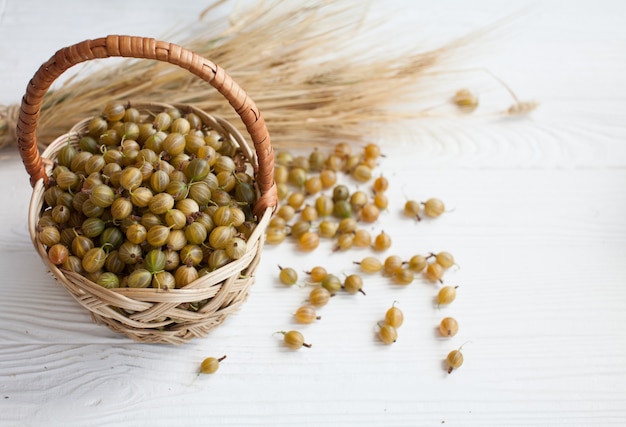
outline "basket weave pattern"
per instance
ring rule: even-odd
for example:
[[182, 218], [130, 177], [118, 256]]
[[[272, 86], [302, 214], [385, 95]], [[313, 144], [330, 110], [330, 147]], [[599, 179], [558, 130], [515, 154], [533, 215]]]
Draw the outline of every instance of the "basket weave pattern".
[[[44, 263], [53, 275], [79, 303], [90, 311], [95, 321], [140, 342], [181, 344], [195, 337], [201, 337], [223, 322], [226, 316], [239, 308], [248, 295], [261, 254], [265, 231], [276, 203], [276, 188], [273, 178], [273, 152], [264, 120], [252, 100], [222, 69], [204, 58], [177, 45], [152, 39], [128, 36], [109, 36], [104, 38], [89, 40], [60, 50], [39, 69], [31, 81], [22, 102], [17, 130], [19, 148], [33, 188], [29, 212], [29, 230], [34, 244]], [[89, 60], [117, 56], [160, 60], [181, 66], [214, 86], [230, 103], [240, 116], [252, 140], [253, 146], [230, 123], [190, 106], [174, 106], [183, 109], [191, 109], [209, 126], [240, 148], [253, 170], [259, 195], [253, 210], [259, 222], [248, 240], [247, 251], [243, 256], [179, 289], [163, 290], [148, 288], [120, 288], [108, 289], [94, 283], [79, 274], [59, 269], [48, 260], [45, 246], [38, 241], [36, 228], [44, 203], [43, 195], [48, 183], [52, 163], [63, 146], [69, 142], [76, 145], [87, 128], [88, 119], [79, 123], [66, 134], [58, 137], [41, 155], [37, 147], [36, 129], [43, 98], [53, 81], [73, 65]], [[139, 106], [145, 111], [162, 111], [169, 106], [165, 104], [147, 104]], [[188, 304], [204, 300], [209, 300], [197, 311], [187, 310]]]

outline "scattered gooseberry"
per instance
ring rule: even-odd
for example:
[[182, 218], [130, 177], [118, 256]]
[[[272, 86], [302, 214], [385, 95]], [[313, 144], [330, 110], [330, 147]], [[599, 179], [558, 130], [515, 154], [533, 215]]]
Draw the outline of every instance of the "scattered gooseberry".
[[204, 374], [212, 374], [216, 372], [219, 368], [220, 363], [226, 358], [226, 355], [219, 358], [209, 357], [203, 360], [200, 366], [199, 373]]

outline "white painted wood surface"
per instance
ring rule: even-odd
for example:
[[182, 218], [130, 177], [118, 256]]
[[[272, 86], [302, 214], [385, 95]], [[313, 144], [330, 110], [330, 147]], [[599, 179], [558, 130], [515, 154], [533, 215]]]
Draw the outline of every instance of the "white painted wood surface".
[[[521, 98], [541, 101], [541, 107], [528, 118], [504, 119], [485, 117], [425, 120], [399, 126], [402, 133], [380, 138], [387, 155], [379, 170], [390, 178], [392, 207], [375, 226], [394, 237], [393, 253], [405, 256], [429, 251], [450, 250], [462, 266], [447, 279], [460, 285], [458, 299], [449, 308], [433, 308], [434, 287], [420, 281], [399, 290], [380, 277], [366, 281], [367, 296], [338, 296], [320, 312], [322, 320], [301, 329], [314, 348], [293, 352], [283, 350], [274, 331], [297, 327], [290, 318], [307, 291], [277, 285], [277, 261], [303, 269], [322, 263], [337, 271], [351, 271], [350, 262], [365, 255], [365, 250], [330, 256], [328, 246], [308, 256], [293, 253], [288, 245], [266, 249], [252, 292], [244, 307], [206, 338], [178, 347], [138, 344], [91, 323], [88, 314], [48, 276], [29, 241], [26, 218], [30, 194], [28, 179], [15, 150], [0, 150], [0, 426], [134, 425], [435, 426], [626, 426], [626, 64], [626, 2], [616, 1], [548, 1], [534, 4], [467, 64], [486, 67], [508, 83]], [[118, 32], [160, 37], [175, 24], [193, 19], [204, 6], [201, 2], [168, 2], [0, 0], [0, 103], [17, 103], [33, 71], [58, 48], [83, 39]], [[391, 25], [416, 24], [404, 34], [407, 42], [425, 38], [434, 43], [480, 28], [527, 5], [523, 2], [467, 1], [385, 1]], [[406, 195], [418, 199], [440, 196], [454, 211], [437, 220], [412, 223], [399, 214]], [[407, 318], [393, 347], [380, 345], [373, 334], [376, 323], [395, 299]], [[441, 363], [447, 352], [465, 342], [465, 366], [448, 376]], [[435, 329], [443, 315], [454, 315], [461, 324], [459, 335], [450, 340], [438, 339]], [[203, 357], [229, 355], [215, 376], [197, 378], [195, 372]], [[374, 12], [384, 3], [373, 1]]]

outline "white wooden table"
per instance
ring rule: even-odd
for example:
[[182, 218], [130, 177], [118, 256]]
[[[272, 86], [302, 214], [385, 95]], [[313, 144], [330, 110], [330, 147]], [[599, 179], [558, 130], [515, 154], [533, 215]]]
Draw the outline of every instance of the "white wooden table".
[[[207, 337], [179, 347], [138, 344], [90, 322], [89, 316], [46, 272], [28, 238], [26, 217], [31, 188], [15, 149], [0, 151], [0, 426], [136, 425], [433, 426], [591, 426], [626, 425], [626, 68], [626, 2], [616, 1], [537, 2], [484, 47], [480, 56], [465, 62], [468, 67], [486, 67], [509, 84], [520, 98], [538, 100], [542, 106], [527, 118], [507, 119], [485, 117], [421, 120], [403, 125], [403, 134], [378, 140], [387, 154], [379, 169], [391, 180], [391, 208], [374, 227], [394, 236], [392, 252], [403, 256], [448, 249], [462, 267], [450, 273], [449, 281], [460, 285], [458, 299], [448, 308], [433, 307], [434, 286], [418, 281], [406, 288], [393, 287], [383, 278], [366, 278], [367, 296], [339, 296], [321, 310], [322, 321], [300, 328], [314, 347], [296, 352], [285, 351], [274, 331], [297, 328], [291, 316], [306, 295], [304, 288], [284, 288], [277, 281], [277, 262], [303, 270], [322, 263], [337, 271], [352, 271], [351, 262], [364, 256], [365, 251], [330, 255], [329, 246], [307, 256], [292, 251], [290, 246], [266, 247], [256, 281], [245, 307]], [[35, 69], [61, 46], [110, 33], [132, 33], [159, 38], [174, 25], [193, 19], [205, 5], [200, 2], [106, 2], [2, 0], [0, 4], [0, 103], [17, 103]], [[395, 26], [416, 22], [405, 42], [428, 37], [436, 42], [480, 28], [525, 6], [527, 2], [463, 1], [406, 1], [387, 2]], [[413, 224], [399, 213], [406, 196], [413, 198], [441, 197], [453, 210], [437, 220]], [[375, 324], [396, 299], [407, 318], [394, 345], [382, 346], [374, 336]], [[229, 355], [216, 375], [197, 378], [196, 370], [203, 357]], [[442, 365], [446, 353], [464, 343], [465, 365], [449, 376]], [[454, 315], [461, 323], [459, 334], [448, 341], [434, 331], [441, 317]]]

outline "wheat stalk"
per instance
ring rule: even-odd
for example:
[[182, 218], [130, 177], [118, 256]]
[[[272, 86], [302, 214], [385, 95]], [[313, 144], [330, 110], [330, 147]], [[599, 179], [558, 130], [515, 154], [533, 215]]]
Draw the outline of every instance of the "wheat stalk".
[[[215, 0], [203, 13], [189, 36], [175, 31], [169, 39], [182, 38], [177, 43], [210, 59], [221, 66], [249, 93], [263, 112], [275, 147], [318, 146], [340, 140], [359, 141], [372, 134], [382, 123], [432, 115], [432, 110], [401, 107], [437, 100], [434, 78], [445, 71], [444, 65], [463, 55], [462, 47], [484, 35], [484, 30], [436, 49], [419, 51], [414, 46], [387, 56], [372, 56], [367, 44], [353, 42], [375, 30], [375, 25], [365, 30], [361, 24], [368, 3], [353, 4], [320, 0], [308, 0], [295, 5], [286, 0], [266, 0], [252, 7], [235, 10], [228, 20], [211, 18], [213, 10], [225, 1]], [[106, 102], [111, 99], [193, 104], [204, 110], [239, 123], [232, 110], [210, 86], [181, 69], [153, 61], [126, 60], [95, 70], [84, 69], [47, 95], [43, 106], [38, 136], [41, 145], [46, 145], [81, 119], [99, 114]], [[0, 106], [0, 148], [15, 143], [14, 128], [18, 110], [16, 106]]]

